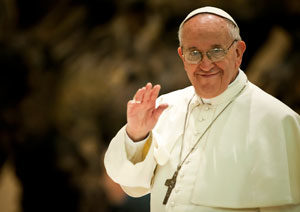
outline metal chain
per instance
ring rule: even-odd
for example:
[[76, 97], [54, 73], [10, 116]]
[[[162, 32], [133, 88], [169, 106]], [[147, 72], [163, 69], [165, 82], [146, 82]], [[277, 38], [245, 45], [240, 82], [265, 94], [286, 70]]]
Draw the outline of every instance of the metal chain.
[[[202, 138], [205, 134], [210, 128], [217, 119], [225, 110], [242, 92], [245, 88], [247, 84], [247, 82], [244, 86], [235, 96], [222, 110], [214, 119], [205, 130], [202, 135], [201, 135], [197, 141], [193, 146], [189, 152], [185, 157], [183, 161], [177, 166], [177, 171], [179, 171], [186, 160], [195, 149], [195, 148], [199, 143]], [[195, 97], [193, 96], [189, 102], [188, 104], [187, 111], [185, 119], [184, 127], [183, 138], [182, 144], [184, 142], [184, 138], [186, 126], [187, 118], [188, 114], [188, 110], [191, 100]], [[183, 147], [182, 145], [180, 154], [181, 156], [182, 152]]]

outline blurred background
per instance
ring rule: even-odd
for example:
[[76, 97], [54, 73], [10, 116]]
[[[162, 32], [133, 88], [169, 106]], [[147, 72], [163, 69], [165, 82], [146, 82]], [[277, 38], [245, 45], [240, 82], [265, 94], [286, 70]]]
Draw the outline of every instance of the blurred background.
[[179, 24], [190, 11], [198, 7], [210, 5], [220, 7], [232, 15], [240, 27], [242, 38], [246, 41], [247, 47], [242, 66], [251, 81], [282, 101], [300, 114], [300, 26], [300, 0], [231, 0], [223, 1], [188, 0], [184, 1], [168, 0], [26, 0], [0, 0], [0, 190], [0, 212], [54, 211], [91, 212], [149, 211], [149, 196], [138, 199], [127, 197], [119, 187], [106, 176], [103, 165], [103, 155], [111, 139], [126, 122], [125, 114], [127, 101], [132, 98], [136, 90], [149, 81], [155, 84], [161, 84], [163, 93], [188, 86], [189, 83], [177, 52], [178, 43], [177, 32]]

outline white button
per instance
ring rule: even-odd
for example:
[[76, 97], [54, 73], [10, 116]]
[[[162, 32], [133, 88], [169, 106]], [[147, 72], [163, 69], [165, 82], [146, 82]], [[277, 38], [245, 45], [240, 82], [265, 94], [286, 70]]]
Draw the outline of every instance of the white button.
[[175, 206], [175, 204], [172, 200], [172, 202], [170, 202], [170, 206], [173, 207]]
[[181, 173], [180, 178], [183, 178], [184, 176], [184, 174], [182, 174]]
[[181, 190], [178, 188], [177, 188], [175, 189], [175, 193], [177, 193]]
[[188, 160], [184, 163], [187, 164], [191, 163], [190, 162], [190, 160]]
[[211, 109], [210, 106], [205, 106], [204, 109], [205, 110], [207, 111]]
[[202, 117], [198, 119], [200, 123], [201, 122], [205, 121], [206, 120]]

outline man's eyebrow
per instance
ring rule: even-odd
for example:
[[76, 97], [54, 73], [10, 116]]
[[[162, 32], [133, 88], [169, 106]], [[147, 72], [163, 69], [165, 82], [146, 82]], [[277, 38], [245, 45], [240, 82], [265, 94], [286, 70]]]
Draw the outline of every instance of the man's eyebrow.
[[191, 50], [198, 50], [198, 51], [200, 50], [196, 47], [193, 46], [186, 49]]
[[220, 44], [215, 44], [211, 46], [211, 49], [216, 48], [222, 48], [224, 47]]
[[[209, 50], [211, 49], [218, 48], [222, 48], [224, 47], [220, 44], [215, 44], [211, 45], [211, 46]], [[190, 51], [192, 50], [196, 50], [201, 52], [197, 47], [193, 46], [189, 47], [184, 49], [186, 49]]]

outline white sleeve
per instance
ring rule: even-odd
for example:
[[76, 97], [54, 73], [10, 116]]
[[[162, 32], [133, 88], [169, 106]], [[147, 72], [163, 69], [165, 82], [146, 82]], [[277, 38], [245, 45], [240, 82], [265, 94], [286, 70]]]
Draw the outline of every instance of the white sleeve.
[[272, 207], [260, 208], [259, 212], [299, 212], [300, 210], [300, 204], [290, 204], [292, 205], [276, 206]]
[[[137, 142], [132, 141], [126, 132], [126, 130], [125, 131], [125, 149], [127, 153], [127, 158], [134, 164], [142, 161], [142, 154], [143, 148], [150, 135], [150, 133], [144, 140]], [[124, 126], [125, 130], [126, 128], [126, 126]]]
[[[149, 150], [144, 160], [138, 162], [131, 160], [137, 157], [134, 155], [140, 155], [142, 143], [135, 143], [128, 141], [128, 137], [124, 126], [117, 134], [112, 140], [105, 154], [104, 160], [104, 164], [108, 175], [110, 176], [112, 180], [119, 184], [124, 188], [128, 188], [123, 190], [130, 195], [139, 196], [146, 195], [149, 191], [151, 186], [151, 182], [154, 172], [156, 166], [156, 162], [153, 155], [153, 145], [152, 143]], [[135, 153], [139, 150], [138, 154]], [[129, 149], [128, 153], [126, 149]], [[133, 147], [133, 149], [130, 148]]]

